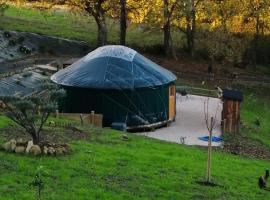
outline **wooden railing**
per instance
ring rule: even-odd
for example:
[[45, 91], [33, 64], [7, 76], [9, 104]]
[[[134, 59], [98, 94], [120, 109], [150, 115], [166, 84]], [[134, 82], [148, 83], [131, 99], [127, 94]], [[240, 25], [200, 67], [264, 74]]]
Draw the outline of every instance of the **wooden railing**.
[[220, 96], [220, 90], [222, 89], [218, 88], [217, 90], [213, 90], [202, 88], [187, 86], [176, 86], [176, 90], [179, 94], [180, 93], [184, 91], [186, 91], [188, 95], [189, 94], [202, 96], [206, 96], [219, 98]]
[[59, 113], [57, 110], [55, 113], [55, 117], [58, 118], [65, 118], [73, 120], [77, 120], [81, 122], [81, 124], [91, 124], [98, 127], [102, 127], [103, 121], [103, 115], [101, 114], [96, 114], [93, 110], [90, 114], [84, 113]]

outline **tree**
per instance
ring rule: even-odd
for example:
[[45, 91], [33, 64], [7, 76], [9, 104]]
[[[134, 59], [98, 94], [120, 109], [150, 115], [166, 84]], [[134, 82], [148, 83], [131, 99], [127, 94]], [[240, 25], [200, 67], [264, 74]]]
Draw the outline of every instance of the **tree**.
[[184, 0], [182, 1], [178, 1], [177, 4], [177, 11], [178, 11], [175, 18], [177, 19], [177, 23], [173, 23], [179, 30], [185, 34], [186, 38], [186, 45], [188, 53], [192, 56], [194, 55], [195, 43], [195, 36], [197, 21], [197, 8], [203, 0]]
[[212, 134], [214, 129], [216, 125], [217, 111], [218, 113], [219, 107], [220, 106], [219, 104], [214, 115], [211, 115], [209, 112], [209, 104], [210, 98], [206, 98], [208, 99], [204, 102], [204, 110], [205, 124], [209, 133], [208, 142], [208, 150], [207, 165], [206, 182], [207, 184], [211, 183], [211, 171], [212, 153]]
[[200, 1], [201, 0], [198, 0], [195, 4], [195, 0], [189, 0], [187, 6], [188, 8], [186, 14], [186, 29], [187, 47], [188, 51], [191, 56], [193, 56], [194, 44], [194, 38], [196, 26], [196, 8]]
[[219, 62], [223, 64], [227, 63], [232, 64], [236, 66], [239, 66], [243, 64], [243, 57], [246, 51], [249, 42], [244, 36], [232, 33], [225, 31], [222, 27], [218, 27], [211, 31], [205, 30], [207, 31], [201, 31], [199, 35], [198, 33], [198, 38], [197, 42], [201, 49], [200, 50], [207, 53], [208, 62], [209, 62], [208, 72], [211, 73], [216, 62]]
[[177, 1], [173, 0], [163, 0], [163, 18], [164, 16], [163, 23], [163, 36], [164, 34], [163, 43], [165, 55], [169, 55], [172, 51], [172, 44], [171, 33], [171, 29], [172, 17], [175, 10], [176, 4], [177, 6]]
[[137, 23], [137, 24], [145, 22], [146, 17], [147, 19], [147, 14], [149, 13], [151, 2], [152, 0], [147, 1], [145, 0], [135, 1], [137, 0], [117, 0], [116, 2], [110, 5], [110, 10], [108, 10], [107, 15], [115, 19], [119, 20], [120, 33], [119, 37], [119, 41], [121, 45], [125, 45], [126, 43], [126, 34], [127, 30], [128, 22], [133, 23]]
[[8, 5], [4, 2], [6, 1], [0, 0], [0, 16], [3, 17], [4, 13], [8, 7]]
[[264, 35], [265, 30], [270, 30], [269, 24], [269, 20], [270, 2], [267, 0], [248, 0], [250, 1], [245, 1], [245, 7], [244, 14], [243, 12], [244, 18], [243, 23], [246, 24], [252, 23], [253, 27], [254, 37], [251, 44], [252, 56], [252, 60], [254, 67], [256, 67], [257, 61], [258, 44], [261, 35]]
[[43, 95], [36, 94], [31, 96], [24, 97], [16, 96], [10, 96], [0, 97], [0, 101], [2, 101], [4, 105], [4, 112], [6, 115], [8, 117], [20, 126], [24, 128], [28, 134], [32, 137], [34, 144], [39, 144], [41, 140], [41, 132], [47, 120], [51, 113], [56, 111], [58, 107], [58, 102], [65, 94], [64, 90], [60, 89], [56, 86], [50, 83], [50, 84], [46, 83], [43, 87], [44, 91], [42, 93]]
[[97, 46], [102, 46], [106, 44], [107, 44], [107, 35], [106, 14], [110, 8], [110, 7], [114, 2], [111, 0], [66, 0], [66, 3], [70, 6], [76, 10], [78, 9], [85, 12], [89, 15], [93, 16], [94, 19], [97, 25], [98, 30], [97, 39]]
[[120, 43], [121, 45], [125, 45], [126, 41], [126, 37], [127, 21], [127, 15], [126, 4], [126, 0], [120, 0], [120, 8], [121, 6], [120, 11]]

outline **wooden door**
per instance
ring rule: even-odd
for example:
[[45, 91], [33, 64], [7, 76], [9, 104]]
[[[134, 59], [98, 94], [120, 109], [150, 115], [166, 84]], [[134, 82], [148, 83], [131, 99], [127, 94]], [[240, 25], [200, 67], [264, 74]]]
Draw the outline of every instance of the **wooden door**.
[[176, 89], [175, 85], [171, 85], [169, 88], [169, 120], [174, 120], [176, 115]]

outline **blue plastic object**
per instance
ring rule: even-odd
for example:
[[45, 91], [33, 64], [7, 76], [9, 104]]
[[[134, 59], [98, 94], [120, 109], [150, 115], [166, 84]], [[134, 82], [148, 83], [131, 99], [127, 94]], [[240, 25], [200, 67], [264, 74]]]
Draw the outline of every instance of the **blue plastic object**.
[[[221, 142], [223, 139], [220, 137], [212, 136], [212, 142]], [[205, 136], [203, 137], [199, 137], [199, 139], [203, 141], [207, 141], [208, 143], [209, 139], [209, 136]]]
[[127, 127], [126, 123], [119, 122], [115, 122], [111, 124], [111, 128], [116, 130], [125, 131], [126, 131]]

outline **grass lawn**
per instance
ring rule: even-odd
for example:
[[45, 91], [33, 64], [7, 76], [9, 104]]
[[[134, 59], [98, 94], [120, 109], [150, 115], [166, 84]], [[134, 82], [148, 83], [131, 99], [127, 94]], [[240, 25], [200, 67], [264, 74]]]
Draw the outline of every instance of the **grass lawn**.
[[[37, 166], [43, 166], [46, 172], [43, 178], [45, 185], [42, 195], [42, 199], [61, 200], [107, 199], [111, 200], [116, 199], [198, 199], [202, 200], [217, 199], [245, 199], [249, 200], [270, 199], [270, 192], [258, 189], [257, 182], [258, 178], [269, 166], [269, 161], [245, 158], [216, 151], [213, 154], [213, 180], [220, 186], [214, 187], [202, 186], [196, 182], [203, 180], [206, 172], [206, 159], [207, 153], [206, 149], [168, 143], [129, 134], [130, 141], [122, 141], [121, 137], [122, 133], [108, 129], [104, 129], [96, 131], [88, 127], [82, 127], [90, 137], [69, 140], [73, 150], [72, 154], [60, 157], [40, 157], [26, 156], [0, 151], [0, 200], [25, 199], [35, 199], [35, 190], [28, 185], [33, 180]], [[57, 11], [46, 13], [30, 9], [20, 9], [11, 6], [6, 12], [4, 17], [0, 17], [0, 29], [26, 31], [82, 40], [94, 45], [96, 40], [96, 25], [91, 17], [71, 15], [65, 12]], [[270, 102], [268, 97], [259, 97], [253, 92], [247, 92], [242, 107], [242, 119], [246, 126], [241, 131], [251, 139], [256, 140], [270, 148]], [[140, 46], [162, 44], [162, 34], [160, 30], [131, 25], [127, 34], [127, 44], [135, 44]], [[112, 20], [108, 20], [109, 41], [115, 44], [118, 40], [118, 24]], [[6, 140], [2, 130], [12, 122], [5, 117], [0, 115], [0, 143]], [[59, 133], [51, 130], [52, 134], [62, 138], [71, 136], [62, 129]], [[175, 40], [177, 44], [183, 42], [179, 33]], [[261, 127], [256, 126], [255, 121], [258, 117]]]
[[3, 128], [8, 125], [12, 123], [11, 120], [10, 120], [6, 117], [3, 115], [2, 116], [0, 112], [0, 129]]
[[[257, 88], [253, 90], [255, 91], [247, 91], [242, 107], [242, 120], [244, 124], [242, 131], [243, 133], [253, 140], [256, 140], [270, 148], [270, 96], [269, 92], [270, 88], [261, 89]], [[256, 122], [257, 121], [258, 121], [260, 125], [258, 126]]]
[[[6, 11], [4, 16], [0, 18], [0, 29], [9, 30], [13, 30], [31, 32], [61, 37], [86, 41], [91, 45], [96, 45], [97, 27], [93, 17], [89, 16], [72, 14], [63, 10], [57, 10], [49, 12], [35, 10], [28, 8], [19, 8], [11, 6]], [[128, 26], [127, 35], [127, 45], [135, 45], [141, 47], [162, 44], [163, 38], [163, 34], [161, 29], [144, 26], [139, 27], [133, 24]], [[107, 17], [108, 39], [110, 43], [119, 43], [119, 26], [118, 22]], [[174, 41], [178, 46], [183, 43], [183, 39], [181, 33], [175, 31], [173, 34]]]
[[[35, 199], [35, 190], [27, 185], [33, 180], [37, 166], [43, 166], [46, 172], [43, 178], [45, 185], [42, 195], [42, 199], [49, 199], [53, 200], [58, 199], [74, 199], [78, 200], [83, 199], [206, 199], [270, 199], [270, 192], [258, 189], [257, 182], [258, 178], [269, 165], [268, 161], [257, 160], [244, 158], [215, 151], [213, 154], [213, 180], [221, 186], [213, 187], [202, 186], [196, 182], [203, 180], [205, 173], [207, 151], [203, 149], [168, 143], [129, 134], [129, 141], [122, 141], [120, 132], [104, 129], [100, 131], [93, 130], [91, 127], [80, 127], [88, 132], [90, 138], [82, 140], [71, 140], [71, 145], [73, 150], [72, 154], [60, 157], [42, 157], [38, 158], [30, 156], [24, 156], [0, 151], [0, 200], [19, 199]], [[0, 120], [3, 125], [6, 119], [3, 116]], [[3, 140], [2, 134], [0, 139]], [[63, 130], [61, 134], [65, 133]]]

